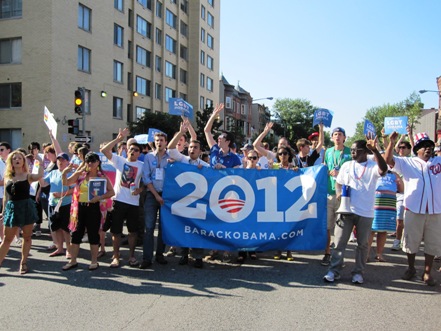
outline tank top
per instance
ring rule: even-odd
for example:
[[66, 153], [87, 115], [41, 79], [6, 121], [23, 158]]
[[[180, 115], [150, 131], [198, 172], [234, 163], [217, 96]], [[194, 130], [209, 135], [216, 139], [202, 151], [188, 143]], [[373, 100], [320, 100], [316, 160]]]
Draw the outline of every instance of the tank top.
[[26, 178], [25, 180], [13, 182], [14, 181], [9, 181], [6, 185], [6, 191], [9, 196], [9, 200], [14, 201], [20, 200], [29, 199], [30, 195], [29, 196], [30, 184], [29, 182]]

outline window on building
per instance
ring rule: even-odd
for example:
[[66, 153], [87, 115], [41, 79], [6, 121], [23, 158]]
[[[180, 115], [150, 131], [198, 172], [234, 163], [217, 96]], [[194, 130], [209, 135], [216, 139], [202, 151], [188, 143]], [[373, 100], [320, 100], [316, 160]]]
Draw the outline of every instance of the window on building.
[[128, 40], [128, 44], [127, 51], [129, 60], [130, 58], [131, 60], [133, 56], [132, 51], [132, 41]]
[[150, 96], [150, 81], [142, 77], [138, 76], [136, 78], [136, 92], [143, 95]]
[[22, 0], [4, 0], [0, 1], [0, 19], [9, 18], [22, 17]]
[[170, 98], [175, 98], [176, 96], [176, 91], [170, 88], [166, 87], [165, 90], [165, 101], [168, 102]]
[[151, 10], [151, 0], [138, 0], [138, 4], [139, 2], [143, 7], [148, 9]]
[[162, 38], [163, 40], [162, 34], [162, 30], [158, 28], [156, 28], [155, 33], [155, 38], [156, 42], [158, 45], [162, 45]]
[[202, 4], [201, 6], [201, 17], [204, 21], [205, 20], [206, 14], [206, 10], [204, 6]]
[[245, 115], [245, 105], [243, 104], [241, 104], [241, 114], [244, 115]]
[[163, 7], [162, 2], [161, 2], [158, 0], [156, 2], [156, 16], [160, 18], [162, 18], [162, 11]]
[[166, 49], [170, 52], [176, 54], [176, 40], [173, 39], [173, 38], [168, 35], [166, 35]]
[[179, 98], [183, 99], [183, 100], [187, 101], [187, 94], [180, 92], [179, 94]]
[[207, 68], [211, 70], [215, 69], [214, 68], [214, 60], [211, 56], [207, 55]]
[[214, 38], [209, 34], [207, 34], [207, 46], [211, 49], [215, 48], [214, 47]]
[[150, 109], [145, 108], [137, 106], [136, 109], [136, 118], [137, 120], [141, 119], [144, 115], [145, 113], [150, 112]]
[[122, 119], [123, 99], [118, 97], [117, 97], [113, 97], [113, 118], [120, 119]]
[[118, 61], [114, 60], [113, 75], [114, 82], [123, 83], [123, 63], [122, 63]]
[[155, 85], [155, 98], [158, 99], [162, 99], [162, 85], [157, 83]]
[[125, 11], [124, 10], [124, 0], [114, 0], [114, 8], [121, 12]]
[[201, 50], [200, 55], [200, 63], [203, 65], [205, 65], [205, 52]]
[[0, 109], [20, 108], [22, 105], [22, 83], [9, 83], [7, 84], [0, 84]]
[[203, 87], [201, 88], [205, 87], [205, 76], [202, 72], [200, 75], [200, 87]]
[[212, 92], [213, 90], [213, 79], [212, 79], [209, 77], [207, 77], [207, 90]]
[[200, 106], [199, 104], [200, 109], [205, 109], [205, 100], [203, 96], [200, 96]]
[[205, 29], [203, 28], [201, 28], [201, 42], [205, 43]]
[[133, 85], [132, 74], [133, 73], [129, 72], [127, 74], [127, 87], [128, 91], [133, 91]]
[[162, 58], [159, 56], [155, 56], [155, 67], [156, 71], [161, 72], [162, 70]]
[[137, 32], [143, 36], [148, 38], [151, 39], [151, 23], [148, 22], [144, 19], [138, 15], [137, 18]]
[[136, 49], [136, 60], [138, 64], [148, 67], [151, 67], [151, 52], [139, 46], [137, 46]]
[[175, 79], [176, 77], [176, 66], [173, 64], [167, 61], [165, 61], [165, 72], [166, 76]]
[[210, 27], [214, 28], [214, 17], [209, 11], [207, 17], [207, 22]]
[[131, 29], [133, 26], [133, 11], [130, 9], [128, 9], [128, 13], [127, 17], [128, 21], [128, 25]]
[[114, 24], [114, 44], [122, 48], [123, 46], [123, 41], [124, 31], [123, 27], [120, 26], [116, 24]]
[[183, 60], [187, 60], [188, 58], [188, 51], [187, 47], [186, 47], [181, 44], [180, 47], [180, 58], [185, 59]]
[[180, 71], [180, 82], [186, 84], [187, 84], [187, 71], [181, 68]]
[[0, 64], [16, 64], [21, 63], [22, 59], [22, 38], [9, 38], [7, 39], [0, 39]]
[[175, 29], [177, 29], [177, 18], [175, 14], [168, 9], [166, 9], [166, 23], [171, 27]]
[[78, 70], [90, 73], [91, 71], [91, 50], [81, 46], [78, 46], [78, 55], [77, 68]]
[[213, 100], [207, 98], [207, 102], [206, 102], [208, 107], [213, 107], [214, 103], [213, 104]]
[[186, 0], [181, 0], [181, 6], [180, 6], [182, 11], [187, 14], [188, 12], [188, 1]]
[[225, 100], [225, 108], [227, 109], [231, 109], [232, 107], [232, 102], [231, 97], [226, 97]]
[[[91, 27], [91, 9], [81, 4], [79, 4], [78, 11], [78, 27], [86, 31], [90, 31]], [[3, 4], [6, 1], [2, 1]]]
[[212, 7], [214, 7], [214, 0], [208, 0], [208, 4]]
[[186, 38], [188, 35], [188, 25], [181, 20], [180, 23], [180, 31], [181, 35], [185, 36]]
[[176, 4], [176, 0], [170, 0], [171, 3]]

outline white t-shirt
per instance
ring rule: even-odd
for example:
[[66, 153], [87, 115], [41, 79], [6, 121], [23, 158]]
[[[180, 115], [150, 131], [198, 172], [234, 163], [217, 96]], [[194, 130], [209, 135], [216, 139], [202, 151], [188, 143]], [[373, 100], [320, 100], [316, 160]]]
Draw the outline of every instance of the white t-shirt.
[[192, 160], [189, 156], [184, 155], [181, 153], [176, 149], [169, 149], [168, 152], [169, 152], [169, 156], [174, 160], [182, 163], [194, 165], [201, 165], [205, 167], [210, 167], [210, 165], [204, 161], [198, 158], [196, 160]]
[[415, 213], [424, 214], [441, 214], [441, 157], [435, 157], [430, 159], [426, 162], [418, 157], [394, 157], [395, 165], [393, 169], [398, 173], [402, 175], [405, 186], [404, 195], [404, 206], [408, 209]]
[[143, 162], [139, 161], [131, 162], [127, 161], [124, 157], [113, 154], [110, 161], [116, 169], [116, 173], [114, 189], [115, 193], [114, 200], [132, 205], [139, 206], [139, 195], [132, 195], [130, 191], [130, 184], [135, 182], [135, 187], [138, 188], [140, 187], [140, 182], [142, 175]]
[[353, 160], [346, 162], [342, 165], [336, 180], [340, 185], [348, 185], [351, 187], [350, 194], [350, 208], [352, 213], [360, 216], [373, 218], [374, 216], [375, 193], [377, 180], [381, 177], [377, 163], [369, 158], [366, 162], [360, 163]]

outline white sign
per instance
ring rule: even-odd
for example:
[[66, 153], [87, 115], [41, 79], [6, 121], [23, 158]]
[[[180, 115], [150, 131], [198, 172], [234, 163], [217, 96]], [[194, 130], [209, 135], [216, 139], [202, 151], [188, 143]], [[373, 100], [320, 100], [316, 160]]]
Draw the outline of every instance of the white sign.
[[49, 130], [51, 130], [53, 135], [56, 140], [57, 137], [57, 127], [58, 125], [52, 114], [50, 112], [46, 106], [44, 106], [44, 121], [47, 126]]

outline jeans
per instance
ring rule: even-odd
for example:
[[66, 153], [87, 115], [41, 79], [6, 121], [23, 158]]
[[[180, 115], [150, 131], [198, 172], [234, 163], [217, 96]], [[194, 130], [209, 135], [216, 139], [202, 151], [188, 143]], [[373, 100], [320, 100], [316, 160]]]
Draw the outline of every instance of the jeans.
[[154, 236], [154, 232], [158, 213], [159, 213], [158, 232], [157, 242], [156, 249], [156, 256], [160, 256], [163, 255], [165, 249], [165, 245], [162, 238], [161, 215], [160, 210], [161, 206], [156, 200], [153, 194], [149, 190], [146, 194], [144, 205], [144, 214], [145, 230], [143, 244], [143, 260], [148, 261], [152, 261], [153, 256]]
[[331, 259], [329, 271], [332, 271], [335, 275], [339, 275], [343, 264], [346, 247], [354, 226], [356, 227], [357, 246], [355, 250], [355, 265], [352, 271], [352, 274], [362, 274], [366, 266], [366, 263], [368, 251], [368, 241], [371, 231], [373, 218], [364, 217], [353, 214], [346, 215], [341, 215], [338, 220], [334, 231], [334, 236], [335, 248], [331, 253]]

